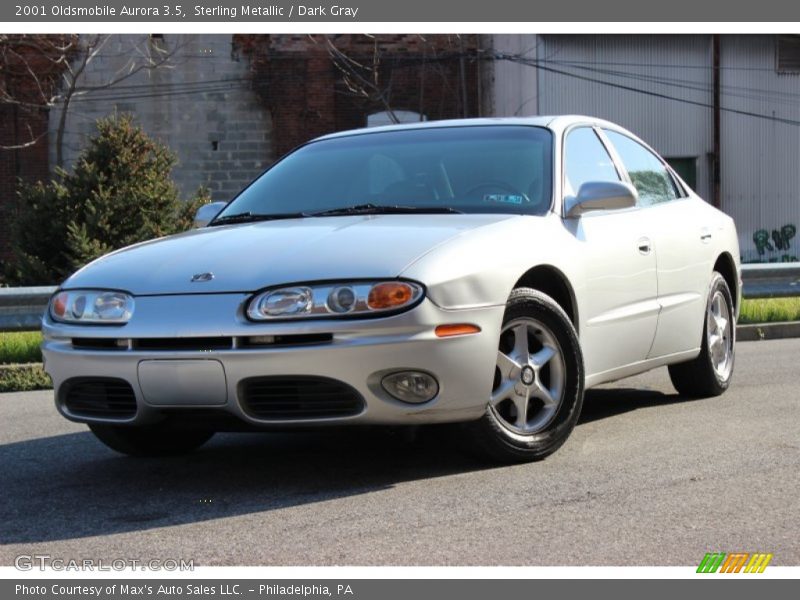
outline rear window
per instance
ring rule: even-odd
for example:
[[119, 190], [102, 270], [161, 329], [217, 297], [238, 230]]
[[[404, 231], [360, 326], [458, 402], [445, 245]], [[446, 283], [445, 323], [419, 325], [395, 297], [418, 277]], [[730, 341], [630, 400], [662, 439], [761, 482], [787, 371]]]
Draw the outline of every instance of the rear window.
[[223, 214], [249, 212], [256, 214], [311, 212], [368, 203], [383, 206], [447, 207], [470, 213], [491, 213], [544, 214], [550, 207], [552, 192], [552, 135], [546, 128], [523, 126], [471, 126], [467, 127], [427, 128], [362, 134], [313, 142], [293, 152], [275, 165], [238, 196]]

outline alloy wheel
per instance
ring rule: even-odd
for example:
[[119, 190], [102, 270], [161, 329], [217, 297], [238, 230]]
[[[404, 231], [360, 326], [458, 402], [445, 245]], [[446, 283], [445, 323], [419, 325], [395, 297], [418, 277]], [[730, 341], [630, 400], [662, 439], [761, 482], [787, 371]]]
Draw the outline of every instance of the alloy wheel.
[[505, 325], [501, 333], [490, 405], [502, 424], [514, 432], [528, 435], [542, 431], [556, 415], [564, 395], [566, 372], [563, 351], [554, 333], [540, 321], [526, 317], [512, 320]]
[[707, 344], [713, 369], [720, 380], [728, 380], [733, 362], [733, 346], [732, 321], [728, 305], [722, 292], [717, 290], [712, 297], [707, 310]]

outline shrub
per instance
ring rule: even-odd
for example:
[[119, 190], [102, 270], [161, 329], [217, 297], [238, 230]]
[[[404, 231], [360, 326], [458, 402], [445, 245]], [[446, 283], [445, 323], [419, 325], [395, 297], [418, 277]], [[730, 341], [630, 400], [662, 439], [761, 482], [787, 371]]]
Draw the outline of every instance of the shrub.
[[52, 389], [52, 382], [50, 378], [44, 371], [41, 365], [18, 365], [6, 366], [0, 365], [0, 393], [39, 390], [48, 389]]
[[21, 186], [11, 227], [12, 259], [6, 271], [7, 282], [19, 285], [42, 285], [58, 283], [75, 270], [109, 251], [142, 241], [190, 229], [196, 208], [209, 201], [207, 190], [200, 188], [190, 201], [182, 201], [170, 173], [178, 158], [166, 147], [146, 134], [128, 115], [102, 119], [97, 122], [97, 132], [77, 159], [72, 173], [57, 168], [52, 182]]

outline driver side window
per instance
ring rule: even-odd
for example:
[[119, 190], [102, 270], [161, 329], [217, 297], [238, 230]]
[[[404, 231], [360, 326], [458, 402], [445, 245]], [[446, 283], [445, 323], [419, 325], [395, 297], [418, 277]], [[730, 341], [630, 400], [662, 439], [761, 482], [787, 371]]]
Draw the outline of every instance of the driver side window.
[[583, 183], [590, 181], [622, 181], [610, 156], [594, 130], [590, 127], [582, 127], [570, 131], [566, 141], [564, 153], [565, 195], [575, 196]]

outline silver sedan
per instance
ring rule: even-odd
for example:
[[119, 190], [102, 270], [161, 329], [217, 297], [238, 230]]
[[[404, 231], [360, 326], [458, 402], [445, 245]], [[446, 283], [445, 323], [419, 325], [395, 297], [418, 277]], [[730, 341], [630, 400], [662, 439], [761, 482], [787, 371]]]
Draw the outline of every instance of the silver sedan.
[[565, 443], [580, 414], [585, 388], [666, 365], [677, 390], [687, 396], [714, 396], [726, 391], [733, 373], [735, 324], [741, 288], [738, 242], [733, 220], [698, 197], [650, 147], [620, 126], [584, 116], [433, 122], [338, 133], [312, 141], [281, 159], [227, 205], [208, 205], [199, 212], [197, 230], [128, 247], [100, 258], [68, 278], [51, 300], [43, 326], [46, 369], [54, 381], [56, 406], [66, 418], [85, 423], [110, 448], [133, 455], [156, 455], [196, 449], [216, 432], [352, 424], [414, 425], [456, 422], [467, 445], [499, 461], [538, 460]]

